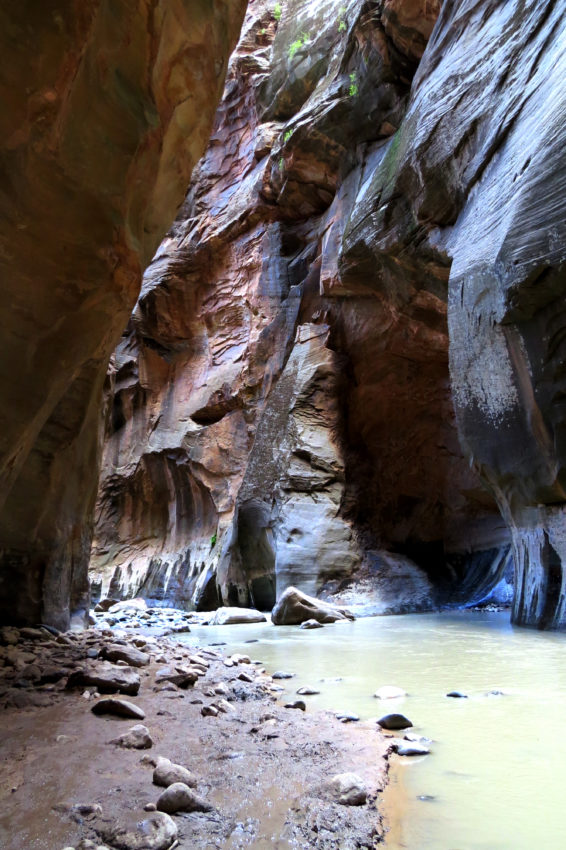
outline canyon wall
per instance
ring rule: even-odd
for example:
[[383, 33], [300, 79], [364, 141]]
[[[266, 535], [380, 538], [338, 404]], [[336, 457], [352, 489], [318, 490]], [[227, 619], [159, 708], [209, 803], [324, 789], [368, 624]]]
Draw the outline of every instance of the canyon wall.
[[[92, 561], [94, 591], [119, 597], [141, 594], [154, 601], [207, 609], [222, 603], [271, 607], [278, 593], [291, 583], [309, 592], [344, 598], [365, 612], [409, 611], [478, 600], [488, 595], [510, 566], [510, 537], [495, 502], [459, 445], [449, 376], [447, 307], [452, 257], [443, 228], [452, 233], [458, 166], [469, 154], [458, 133], [441, 136], [447, 154], [438, 163], [454, 183], [445, 189], [441, 177], [419, 171], [422, 152], [409, 136], [420, 132], [423, 150], [435, 126], [427, 116], [414, 118], [416, 107], [440, 96], [426, 93], [434, 55], [453, 30], [451, 17], [444, 10], [428, 46], [442, 4], [423, 0], [337, 0], [270, 2], [253, 0], [233, 59], [209, 148], [198, 166], [180, 214], [149, 267], [131, 321], [113, 357], [107, 383], [107, 428]], [[444, 69], [445, 97], [456, 84], [467, 85], [463, 71], [454, 83]], [[432, 201], [420, 200], [426, 190], [447, 215], [435, 222]], [[403, 179], [404, 170], [413, 169], [425, 186]], [[473, 45], [459, 48], [469, 63]]]
[[64, 0], [6, 0], [0, 10], [0, 39], [3, 59], [0, 74], [0, 153], [2, 225], [0, 231], [0, 260], [4, 299], [0, 326], [0, 622], [43, 622], [66, 628], [72, 611], [84, 611], [89, 599], [87, 573], [99, 463], [99, 420], [106, 367], [138, 296], [141, 277], [184, 196], [193, 166], [205, 149], [224, 82], [229, 54], [238, 36], [246, 4], [243, 0]]

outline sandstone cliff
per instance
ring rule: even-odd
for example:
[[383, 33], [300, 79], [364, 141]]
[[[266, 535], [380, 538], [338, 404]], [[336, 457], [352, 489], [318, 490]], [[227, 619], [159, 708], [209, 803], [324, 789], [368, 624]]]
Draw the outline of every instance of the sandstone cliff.
[[66, 628], [71, 610], [84, 608], [88, 593], [87, 571], [99, 461], [99, 421], [102, 389], [108, 362], [138, 296], [141, 273], [153, 255], [184, 194], [193, 166], [205, 148], [223, 85], [229, 53], [237, 37], [244, 12], [245, 0], [151, 0], [6, 1], [0, 10], [2, 64], [0, 75], [0, 169], [2, 174], [0, 256], [4, 300], [0, 336], [0, 620], [4, 622], [45, 622]]
[[[444, 10], [425, 51], [442, 4], [421, 0], [286, 2], [253, 1], [232, 63], [210, 145], [196, 171], [181, 213], [146, 273], [141, 294], [108, 376], [109, 410], [93, 560], [95, 588], [117, 595], [140, 594], [202, 609], [225, 603], [271, 607], [278, 591], [292, 583], [311, 593], [338, 592], [367, 600], [366, 611], [402, 611], [482, 598], [496, 584], [509, 562], [509, 535], [494, 503], [459, 446], [449, 377], [447, 307], [452, 255], [440, 228], [455, 223], [454, 205], [472, 189], [459, 183], [457, 165], [469, 155], [450, 126], [441, 137], [445, 156], [434, 159], [442, 175], [420, 171], [436, 124], [426, 113], [413, 119], [418, 106], [431, 111], [441, 96], [427, 85], [442, 51], [458, 50], [469, 64], [473, 45], [459, 46], [451, 16]], [[451, 84], [449, 67], [438, 82], [454, 110], [453, 86], [476, 87], [470, 67]], [[435, 222], [430, 208], [437, 194], [447, 221]]]

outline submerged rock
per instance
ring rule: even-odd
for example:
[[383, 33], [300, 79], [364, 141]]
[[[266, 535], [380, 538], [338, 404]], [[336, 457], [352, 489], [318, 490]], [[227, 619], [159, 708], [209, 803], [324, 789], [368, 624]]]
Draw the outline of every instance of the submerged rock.
[[391, 739], [391, 747], [393, 751], [402, 756], [418, 756], [430, 754], [430, 749], [425, 744], [415, 741], [409, 741], [398, 738]]
[[272, 611], [272, 622], [276, 625], [293, 625], [302, 623], [308, 620], [313, 619], [320, 623], [330, 623], [340, 620], [355, 620], [354, 615], [346, 609], [309, 596], [301, 591], [294, 587], [289, 587], [284, 592]]
[[310, 630], [324, 628], [323, 624], [319, 622], [315, 619], [309, 619], [301, 623], [300, 628], [306, 630]]
[[446, 697], [451, 698], [461, 699], [465, 699], [469, 697], [464, 693], [460, 691], [456, 691], [451, 691], [446, 694]]
[[375, 691], [374, 697], [381, 700], [394, 699], [401, 698], [407, 696], [407, 693], [402, 689], [398, 687], [392, 686], [384, 686]]

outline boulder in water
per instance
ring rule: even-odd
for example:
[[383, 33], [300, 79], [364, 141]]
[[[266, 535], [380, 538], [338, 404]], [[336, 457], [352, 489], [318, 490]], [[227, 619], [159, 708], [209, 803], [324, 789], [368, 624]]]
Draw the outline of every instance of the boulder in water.
[[394, 686], [384, 686], [375, 691], [374, 697], [381, 700], [394, 699], [401, 698], [407, 696], [407, 693], [402, 689], [398, 687]]
[[414, 726], [408, 718], [401, 714], [395, 713], [390, 714], [386, 715], [377, 720], [378, 725], [383, 729], [396, 731]]
[[221, 607], [215, 611], [209, 622], [209, 625], [221, 625], [244, 624], [264, 622], [268, 619], [263, 613], [255, 609], [232, 607]]
[[284, 592], [272, 611], [272, 622], [276, 625], [297, 625], [309, 620], [315, 620], [320, 623], [330, 623], [340, 620], [355, 620], [354, 615], [346, 609], [318, 599], [311, 597], [294, 587], [289, 587]]

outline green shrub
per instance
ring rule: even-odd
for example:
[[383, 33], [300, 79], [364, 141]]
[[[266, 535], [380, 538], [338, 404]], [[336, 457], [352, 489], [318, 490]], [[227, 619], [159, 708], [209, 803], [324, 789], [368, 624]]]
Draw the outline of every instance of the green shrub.
[[287, 143], [293, 134], [293, 131], [291, 130], [287, 130], [284, 135], [284, 139], [283, 139], [285, 144]]
[[215, 533], [211, 536], [210, 541], [210, 548], [213, 549], [216, 544], [217, 540], [217, 534]]
[[338, 27], [338, 31], [341, 32], [342, 32], [346, 31], [347, 27], [346, 23], [344, 20], [340, 20]]
[[349, 97], [355, 97], [358, 93], [357, 77], [355, 71], [349, 75], [350, 82], [349, 93]]
[[279, 3], [276, 3], [274, 8], [273, 13], [274, 16], [276, 21], [280, 21], [282, 14], [282, 10], [281, 3], [277, 2]]

